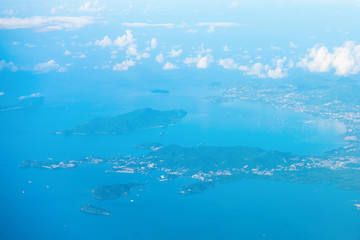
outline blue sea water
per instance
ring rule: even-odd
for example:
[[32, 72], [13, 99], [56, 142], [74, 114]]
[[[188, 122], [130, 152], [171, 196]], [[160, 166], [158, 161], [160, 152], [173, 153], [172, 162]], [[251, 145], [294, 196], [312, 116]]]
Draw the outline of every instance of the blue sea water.
[[[203, 102], [203, 98], [217, 92], [201, 86], [201, 81], [188, 89], [179, 89], [177, 85], [164, 83], [160, 86], [125, 82], [126, 87], [111, 88], [105, 83], [99, 91], [95, 83], [85, 85], [82, 92], [77, 85], [70, 88], [67, 82], [59, 83], [58, 91], [48, 87], [46, 81], [41, 80], [35, 90], [39, 90], [46, 98], [44, 105], [37, 109], [2, 112], [0, 118], [0, 165], [1, 169], [0, 180], [1, 197], [0, 218], [0, 239], [212, 239], [335, 239], [360, 239], [360, 212], [353, 205], [360, 197], [358, 192], [337, 190], [334, 186], [298, 184], [263, 180], [244, 180], [220, 185], [203, 193], [186, 196], [176, 194], [179, 187], [194, 180], [181, 177], [171, 182], [158, 182], [155, 175], [124, 174], [104, 172], [110, 167], [105, 164], [83, 165], [75, 169], [49, 171], [41, 169], [21, 169], [17, 166], [21, 161], [35, 159], [74, 160], [89, 156], [107, 156], [127, 154], [145, 154], [144, 150], [134, 149], [133, 144], [156, 141], [165, 144], [198, 145], [244, 145], [304, 154], [319, 154], [345, 144], [340, 136], [346, 130], [342, 123], [334, 121], [328, 121], [283, 110], [272, 109], [258, 104], [239, 103], [215, 104]], [[95, 117], [116, 115], [142, 107], [150, 107], [161, 110], [177, 108], [184, 108], [189, 113], [181, 123], [161, 129], [152, 129], [123, 136], [58, 136], [48, 132], [66, 129]], [[145, 188], [135, 190], [128, 196], [116, 200], [102, 201], [91, 198], [91, 189], [106, 184], [134, 182], [146, 182]], [[83, 213], [78, 208], [88, 203], [110, 209], [112, 214], [108, 216], [94, 216]], [[170, 90], [170, 94], [154, 94], [149, 91], [153, 88], [163, 88]]]

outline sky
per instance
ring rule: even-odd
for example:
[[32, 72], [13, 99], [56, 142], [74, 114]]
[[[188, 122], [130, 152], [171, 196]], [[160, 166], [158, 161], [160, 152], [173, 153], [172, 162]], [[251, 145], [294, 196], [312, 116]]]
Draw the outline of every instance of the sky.
[[[302, 0], [215, 1], [211, 0], [185, 1], [111, 1], [107, 0], [91, 1], [48, 1], [2, 0], [0, 6], [0, 76], [23, 73], [36, 74], [61, 74], [84, 70], [95, 70], [99, 73], [109, 71], [119, 72], [140, 70], [148, 67], [156, 71], [185, 71], [201, 72], [207, 69], [233, 71], [242, 76], [249, 76], [255, 79], [279, 79], [286, 78], [300, 71], [319, 74], [326, 73], [335, 76], [357, 76], [360, 72], [360, 30], [358, 26], [360, 19], [360, 1], [350, 0]], [[5, 94], [0, 85], [0, 97]]]

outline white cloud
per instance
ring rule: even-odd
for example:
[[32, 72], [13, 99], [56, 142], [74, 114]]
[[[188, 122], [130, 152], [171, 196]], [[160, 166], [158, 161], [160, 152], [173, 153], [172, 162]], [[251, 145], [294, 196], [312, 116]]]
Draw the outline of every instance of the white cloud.
[[13, 62], [9, 61], [11, 62], [6, 62], [5, 60], [1, 60], [0, 63], [0, 71], [4, 70], [8, 70], [12, 72], [16, 72], [18, 69]]
[[264, 78], [267, 76], [261, 71], [265, 70], [263, 69], [268, 67], [264, 67], [264, 65], [260, 63], [256, 63], [251, 66], [252, 67], [246, 68], [242, 68], [247, 70], [245, 70], [247, 75], [254, 75], [260, 78]]
[[77, 17], [66, 17], [64, 16], [52, 17], [32, 16], [34, 17], [22, 18], [14, 18], [16, 17], [8, 18], [0, 18], [0, 29], [29, 29], [33, 28], [39, 31], [66, 30], [72, 30], [81, 28], [94, 22], [92, 18], [87, 16]]
[[163, 67], [164, 70], [167, 70], [178, 69], [178, 66], [175, 65], [169, 62], [168, 63], [167, 61]]
[[64, 52], [64, 55], [71, 55], [71, 52], [67, 50]]
[[20, 100], [28, 98], [34, 98], [41, 97], [40, 93], [35, 93], [31, 94], [27, 96], [20, 96], [19, 98]]
[[60, 72], [64, 72], [66, 69], [62, 67], [58, 64], [57, 64], [55, 60], [49, 60], [48, 62], [40, 63], [36, 64], [34, 68], [35, 71], [42, 73], [44, 73], [56, 70]]
[[286, 61], [286, 57], [282, 57], [284, 58], [277, 59], [274, 61], [276, 66], [275, 69], [268, 69], [267, 74], [268, 77], [275, 79], [279, 78], [283, 78], [287, 76], [287, 70], [288, 69], [284, 68], [284, 64]]
[[114, 45], [119, 47], [121, 49], [125, 47], [130, 44], [131, 44], [136, 40], [133, 37], [132, 32], [130, 30], [126, 30], [125, 34], [123, 36], [119, 36], [118, 38], [114, 40]]
[[104, 6], [100, 6], [99, 7], [98, 2], [97, 0], [93, 2], [90, 1], [86, 2], [85, 3], [85, 4], [81, 6], [78, 10], [81, 12], [96, 12], [104, 10], [105, 8]]
[[154, 49], [156, 48], [158, 44], [156, 39], [154, 38], [152, 38], [151, 42], [150, 45], [151, 43], [151, 48]]
[[231, 50], [229, 48], [226, 44], [223, 48], [223, 50], [227, 52]]
[[111, 46], [113, 43], [111, 39], [106, 35], [102, 40], [96, 40], [94, 44], [100, 46], [104, 48], [104, 47]]
[[253, 75], [258, 77], [261, 78], [266, 78], [266, 77], [275, 79], [279, 78], [283, 78], [287, 76], [287, 73], [288, 69], [284, 67], [284, 63], [286, 62], [286, 57], [275, 59], [273, 61], [274, 68], [271, 68], [271, 66], [267, 64], [264, 65], [260, 63], [256, 63], [249, 67], [241, 66], [240, 65], [239, 70], [244, 71], [245, 71], [245, 74], [249, 75]]
[[207, 32], [210, 33], [214, 32], [216, 27], [237, 27], [244, 26], [246, 25], [230, 22], [200, 22], [202, 23], [197, 23], [196, 26], [203, 26], [208, 27], [208, 28]]
[[126, 54], [132, 56], [136, 56], [138, 55], [137, 50], [137, 45], [135, 44], [130, 44], [127, 49], [126, 52]]
[[79, 58], [83, 58], [81, 59], [88, 57], [84, 54], [81, 54], [77, 57]]
[[158, 24], [146, 23], [123, 23], [122, 26], [131, 27], [163, 27], [172, 28], [176, 27], [176, 25], [172, 23], [167, 23], [161, 24], [163, 23]]
[[129, 69], [129, 67], [135, 66], [135, 62], [132, 60], [126, 60], [120, 63], [116, 63], [113, 67], [113, 70], [116, 71], [125, 71]]
[[5, 94], [4, 92], [0, 92], [0, 96], [1, 96]]
[[213, 58], [211, 54], [209, 54], [213, 51], [210, 49], [204, 49], [204, 47], [202, 43], [201, 46], [199, 53], [196, 57], [187, 57], [184, 61], [184, 63], [190, 66], [195, 64], [197, 68], [202, 68], [200, 69], [208, 68], [210, 64], [211, 63], [213, 62]]
[[164, 55], [161, 53], [159, 54], [155, 57], [155, 59], [158, 63], [162, 63], [164, 60]]
[[236, 64], [232, 58], [227, 58], [225, 59], [221, 59], [218, 61], [218, 65], [222, 66], [225, 69], [236, 69], [238, 68], [238, 64]]
[[342, 46], [333, 48], [333, 52], [329, 52], [328, 48], [324, 46], [316, 45], [312, 48], [308, 50], [308, 54], [297, 63], [296, 66], [309, 70], [311, 72], [328, 72], [332, 69], [334, 69], [336, 75], [345, 75], [358, 74], [360, 71], [360, 45], [356, 45], [354, 41], [346, 41]]
[[169, 53], [169, 57], [176, 57], [180, 56], [183, 52], [183, 50], [182, 49], [174, 50], [176, 49], [171, 49], [171, 51]]
[[[126, 53], [128, 57], [133, 56], [135, 56], [137, 60], [144, 58], [149, 58], [150, 54], [147, 52], [139, 53], [138, 50], [137, 44], [135, 44], [136, 40], [133, 36], [131, 31], [130, 30], [126, 30], [124, 35], [120, 36], [119, 36], [113, 41], [111, 40], [109, 36], [106, 35], [102, 40], [96, 40], [94, 44], [103, 47], [103, 48], [109, 46], [115, 46], [119, 48], [119, 50], [124, 50], [122, 49], [126, 48]], [[157, 43], [155, 38], [153, 38], [150, 43], [151, 47], [146, 48], [146, 52], [156, 47]], [[117, 57], [113, 52], [112, 54], [112, 58], [116, 58]]]
[[211, 55], [209, 54], [208, 54], [204, 56], [201, 54], [199, 54], [195, 57], [189, 57], [184, 60], [184, 63], [188, 65], [196, 64], [196, 67], [199, 68], [203, 69], [208, 68], [211, 62], [213, 62], [213, 59]]

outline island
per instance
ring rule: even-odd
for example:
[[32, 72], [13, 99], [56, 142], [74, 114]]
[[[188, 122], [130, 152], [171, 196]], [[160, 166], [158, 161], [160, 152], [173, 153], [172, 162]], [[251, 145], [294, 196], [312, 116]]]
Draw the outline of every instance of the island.
[[140, 130], [163, 127], [175, 124], [185, 117], [187, 113], [183, 110], [176, 110], [164, 111], [154, 110], [150, 108], [144, 108], [127, 113], [123, 114], [113, 117], [104, 117], [98, 118], [85, 122], [74, 127], [68, 130], [60, 131], [55, 134], [68, 135], [78, 134], [81, 135], [106, 134], [120, 135], [118, 134], [128, 134]]
[[[178, 194], [187, 195], [203, 192], [220, 184], [246, 179], [259, 179], [312, 184], [324, 183], [333, 185], [340, 189], [360, 191], [360, 176], [359, 172], [360, 158], [350, 149], [341, 149], [318, 156], [314, 155], [305, 155], [282, 152], [274, 150], [264, 150], [260, 148], [239, 146], [196, 146], [166, 145], [159, 148], [150, 150], [142, 156], [115, 156], [106, 158], [90, 157], [71, 163], [76, 164], [99, 163], [106, 163], [111, 166], [106, 172], [111, 172], [131, 174], [135, 173], [148, 175], [155, 171], [160, 172], [159, 181], [170, 181], [180, 177], [193, 178], [196, 182], [182, 187], [178, 190]], [[116, 184], [99, 187], [92, 192], [93, 197], [101, 200], [118, 198], [129, 194], [132, 189], [144, 185], [135, 183], [136, 184]], [[27, 167], [47, 166], [46, 164], [33, 162]]]
[[37, 168], [53, 169], [70, 168], [74, 168], [78, 166], [78, 162], [76, 161], [54, 161], [52, 160], [46, 161], [27, 160], [18, 165], [22, 168], [36, 167]]
[[92, 196], [97, 199], [101, 200], [112, 199], [120, 198], [120, 197], [129, 195], [131, 190], [135, 188], [139, 188], [144, 186], [144, 184], [132, 183], [128, 183], [130, 184], [117, 184], [102, 186], [93, 190], [92, 191]]
[[85, 205], [80, 208], [81, 212], [82, 211], [89, 214], [98, 215], [109, 215], [112, 213], [108, 210], [100, 207], [98, 207], [88, 204]]

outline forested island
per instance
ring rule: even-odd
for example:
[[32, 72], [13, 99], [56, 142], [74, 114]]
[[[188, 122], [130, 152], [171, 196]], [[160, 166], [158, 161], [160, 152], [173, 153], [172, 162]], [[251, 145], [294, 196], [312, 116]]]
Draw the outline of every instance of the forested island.
[[55, 134], [68, 135], [78, 134], [81, 135], [106, 134], [120, 135], [118, 134], [128, 134], [139, 130], [162, 127], [172, 125], [178, 122], [186, 116], [186, 111], [182, 110], [176, 110], [164, 111], [154, 110], [150, 108], [143, 108], [145, 109], [140, 109], [113, 117], [104, 117], [96, 118], [87, 122], [82, 123], [70, 129], [58, 132]]

